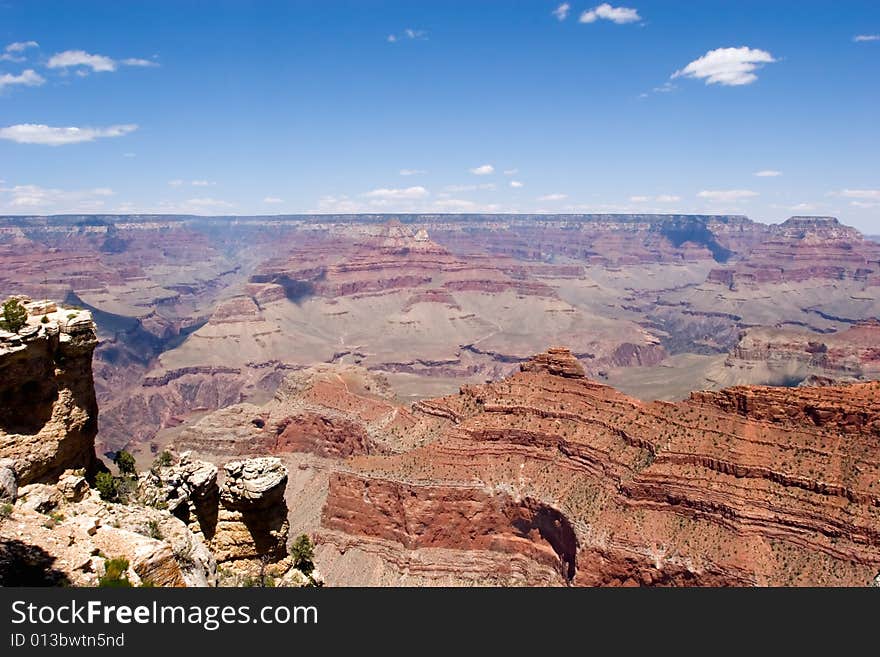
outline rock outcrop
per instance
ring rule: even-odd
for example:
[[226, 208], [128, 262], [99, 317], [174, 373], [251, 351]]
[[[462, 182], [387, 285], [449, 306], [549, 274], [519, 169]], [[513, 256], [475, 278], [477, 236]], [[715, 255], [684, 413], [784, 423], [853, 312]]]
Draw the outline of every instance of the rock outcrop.
[[27, 324], [16, 333], [0, 331], [0, 457], [11, 460], [19, 485], [52, 480], [68, 468], [83, 468], [90, 472], [96, 468], [95, 444], [98, 411], [92, 375], [92, 355], [97, 343], [95, 325], [89, 312], [48, 302], [35, 302], [21, 298], [28, 311]]
[[494, 383], [463, 387], [459, 395], [422, 402], [416, 409], [448, 423], [442, 435], [422, 448], [391, 456], [358, 456], [331, 477], [320, 536], [319, 562], [330, 584], [345, 576], [350, 583], [457, 583], [615, 585], [868, 585], [880, 571], [880, 466], [875, 456], [880, 438], [880, 383], [793, 389], [744, 387], [713, 393], [696, 393], [683, 403], [641, 402], [581, 376], [571, 376], [571, 357], [555, 348], [510, 378]]
[[0, 586], [72, 585], [77, 586], [96, 586], [110, 559], [123, 559], [129, 563], [125, 576], [133, 586], [215, 586], [217, 581], [215, 558], [201, 539], [188, 530], [185, 524], [165, 510], [137, 504], [121, 504], [105, 502], [77, 471], [67, 471], [53, 484], [34, 483], [21, 487], [10, 515], [0, 521]]
[[288, 526], [288, 509], [284, 497], [288, 471], [278, 458], [264, 457], [228, 462], [223, 469], [223, 482], [218, 487], [218, 468], [212, 464], [192, 458], [188, 452], [183, 452], [175, 463], [156, 467], [140, 476], [138, 496], [141, 501], [168, 509], [175, 516], [184, 522], [193, 533], [201, 538], [210, 549], [220, 568], [222, 582], [234, 578], [255, 578], [262, 573], [282, 578], [291, 567], [287, 556]]

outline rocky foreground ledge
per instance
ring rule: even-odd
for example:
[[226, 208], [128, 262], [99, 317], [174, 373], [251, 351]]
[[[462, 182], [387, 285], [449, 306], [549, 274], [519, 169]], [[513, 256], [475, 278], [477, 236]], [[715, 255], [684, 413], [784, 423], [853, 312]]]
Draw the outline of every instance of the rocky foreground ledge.
[[16, 297], [27, 311], [26, 324], [16, 332], [0, 330], [0, 457], [13, 460], [19, 484], [52, 481], [67, 469], [82, 469], [92, 475], [97, 465], [94, 449], [98, 411], [92, 375], [92, 355], [97, 344], [96, 327], [89, 311], [48, 301], [33, 301], [27, 297]]
[[26, 312], [14, 330], [0, 331], [0, 586], [53, 585], [96, 586], [114, 585], [151, 586], [241, 586], [273, 584], [291, 586], [317, 585], [322, 581], [316, 572], [305, 573], [294, 565], [288, 552], [287, 507], [283, 499], [289, 473], [279, 459], [268, 457], [231, 461], [224, 466], [220, 480], [215, 465], [167, 450], [147, 472], [136, 474], [132, 468], [114, 477], [95, 454], [98, 412], [92, 375], [92, 355], [97, 343], [95, 323], [87, 310], [16, 296]]

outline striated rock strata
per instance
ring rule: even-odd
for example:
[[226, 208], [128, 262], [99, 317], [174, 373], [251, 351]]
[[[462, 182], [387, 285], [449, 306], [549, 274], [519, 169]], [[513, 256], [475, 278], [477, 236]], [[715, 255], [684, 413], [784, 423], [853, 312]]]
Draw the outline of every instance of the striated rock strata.
[[714, 393], [696, 393], [684, 402], [642, 402], [578, 375], [569, 354], [558, 348], [537, 357], [504, 381], [463, 387], [458, 395], [422, 402], [414, 409], [446, 423], [442, 435], [423, 447], [392, 456], [356, 456], [331, 477], [322, 517], [319, 562], [329, 583], [455, 583], [613, 585], [868, 585], [880, 571], [880, 383], [793, 389], [742, 387]]

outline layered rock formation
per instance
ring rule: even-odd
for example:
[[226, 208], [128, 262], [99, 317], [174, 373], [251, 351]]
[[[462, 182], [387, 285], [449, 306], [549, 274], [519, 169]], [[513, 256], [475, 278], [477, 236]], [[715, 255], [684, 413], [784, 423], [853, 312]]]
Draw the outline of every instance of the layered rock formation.
[[752, 247], [745, 258], [729, 268], [713, 270], [709, 277], [709, 281], [727, 285], [734, 289], [740, 285], [758, 285], [770, 283], [798, 283], [811, 279], [845, 280], [852, 279], [880, 286], [880, 245], [867, 239], [856, 230], [842, 225], [835, 217], [793, 217], [778, 226], [771, 226], [769, 238]]
[[757, 382], [778, 385], [796, 385], [804, 382], [873, 380], [880, 378], [880, 321], [872, 319], [860, 322], [842, 331], [822, 334], [793, 329], [763, 328], [751, 329], [744, 333], [736, 347], [720, 368], [709, 374], [714, 380], [729, 384]]
[[[426, 446], [395, 456], [355, 458], [332, 477], [323, 513], [320, 563], [331, 584], [341, 575], [363, 584], [373, 582], [449, 583], [454, 582], [602, 585], [868, 585], [880, 571], [880, 497], [876, 451], [880, 437], [880, 383], [797, 389], [751, 388], [696, 394], [683, 403], [641, 402], [581, 376], [570, 354], [556, 348], [522, 367], [522, 371], [498, 383], [463, 387], [459, 395], [420, 403], [416, 410], [449, 422], [443, 435]], [[357, 564], [370, 564], [370, 570], [357, 577]]]
[[92, 355], [97, 343], [94, 323], [89, 312], [48, 302], [36, 302], [21, 298], [28, 312], [27, 324], [16, 333], [0, 331], [0, 457], [11, 460], [20, 485], [53, 479], [68, 468], [83, 468], [91, 473], [96, 466], [94, 442], [97, 431], [97, 406], [92, 376]]

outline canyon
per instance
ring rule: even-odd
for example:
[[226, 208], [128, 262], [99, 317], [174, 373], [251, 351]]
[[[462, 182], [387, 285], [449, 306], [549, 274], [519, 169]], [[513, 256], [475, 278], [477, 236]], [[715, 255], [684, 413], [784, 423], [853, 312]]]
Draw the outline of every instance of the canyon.
[[[0, 521], [4, 564], [46, 563], [45, 582], [95, 585], [106, 573], [109, 556], [125, 556], [129, 581], [166, 586], [248, 585], [269, 578], [280, 585], [869, 585], [880, 576], [877, 449], [880, 438], [880, 244], [828, 217], [795, 217], [774, 226], [735, 216], [630, 215], [326, 215], [277, 217], [97, 216], [0, 218], [0, 286], [28, 311], [24, 327], [0, 332], [0, 494], [11, 502], [12, 514]], [[96, 488], [121, 449], [133, 453], [138, 471], [124, 503], [107, 501]], [[314, 538], [319, 575], [310, 577], [294, 567], [287, 546], [303, 533]]]
[[216, 217], [129, 215], [83, 215], [58, 217], [0, 217], [0, 287], [5, 293], [60, 299], [92, 313], [99, 339], [94, 366], [97, 400], [101, 407], [98, 453], [128, 448], [145, 463], [159, 451], [168, 433], [210, 411], [244, 401], [265, 402], [288, 373], [320, 363], [361, 365], [386, 377], [405, 402], [452, 392], [464, 383], [479, 383], [504, 376], [549, 344], [568, 344], [592, 376], [642, 398], [683, 400], [691, 390], [743, 383], [796, 385], [815, 376], [828, 380], [875, 379], [876, 369], [851, 365], [862, 356], [833, 351], [849, 365], [805, 364], [803, 356], [780, 349], [769, 364], [740, 357], [761, 352], [749, 346], [761, 330], [804, 333], [793, 341], [820, 342], [880, 316], [880, 244], [828, 217], [794, 217], [778, 225], [759, 224], [741, 216], [667, 215], [303, 215], [268, 217]]

